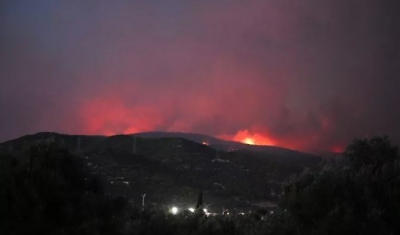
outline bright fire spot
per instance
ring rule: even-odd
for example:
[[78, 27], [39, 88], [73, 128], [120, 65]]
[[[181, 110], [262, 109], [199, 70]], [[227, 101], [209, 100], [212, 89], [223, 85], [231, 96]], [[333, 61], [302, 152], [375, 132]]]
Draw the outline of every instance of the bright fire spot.
[[264, 134], [258, 133], [251, 133], [247, 130], [241, 130], [236, 133], [236, 135], [232, 138], [235, 142], [236, 141], [251, 145], [275, 145], [274, 141], [273, 141], [268, 137]]
[[251, 145], [255, 145], [255, 141], [251, 138], [247, 138], [243, 140], [243, 144], [244, 143]]
[[209, 143], [208, 142], [204, 142], [203, 140], [202, 144], [205, 145], [207, 145], [208, 147]]

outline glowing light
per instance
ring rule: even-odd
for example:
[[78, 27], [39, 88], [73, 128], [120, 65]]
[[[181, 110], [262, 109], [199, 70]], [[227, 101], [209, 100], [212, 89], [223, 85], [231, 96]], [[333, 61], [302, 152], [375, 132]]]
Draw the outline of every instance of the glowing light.
[[206, 214], [208, 211], [205, 207], [203, 210]]
[[202, 144], [205, 145], [207, 145], [208, 147], [209, 143], [208, 142], [204, 142], [203, 140]]
[[176, 207], [172, 207], [171, 209], [171, 213], [175, 215], [179, 212], [179, 209]]
[[195, 213], [195, 209], [193, 208], [189, 208], [188, 210], [193, 213], [194, 211]]
[[255, 145], [255, 143], [254, 139], [247, 137], [249, 138], [245, 138], [242, 142], [250, 145]]
[[260, 133], [251, 133], [250, 131], [246, 130], [239, 130], [234, 136], [229, 138], [224, 138], [226, 139], [230, 139], [235, 141], [240, 142], [251, 145], [269, 145], [267, 146], [275, 145], [274, 141], [271, 140], [266, 134]]

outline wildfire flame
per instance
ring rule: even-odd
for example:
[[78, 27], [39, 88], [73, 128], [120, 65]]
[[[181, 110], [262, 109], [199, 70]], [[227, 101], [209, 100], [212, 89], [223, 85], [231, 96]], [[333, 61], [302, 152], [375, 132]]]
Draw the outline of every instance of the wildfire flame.
[[270, 138], [263, 134], [257, 133], [251, 133], [247, 130], [241, 130], [237, 132], [237, 133], [233, 138], [234, 141], [236, 141], [251, 145], [275, 145], [275, 144]]
[[253, 139], [249, 137], [247, 138], [242, 141], [241, 142], [251, 145], [255, 145], [255, 143], [254, 139]]
[[[87, 100], [82, 103], [80, 109], [82, 124], [82, 131], [86, 134], [98, 134], [103, 135], [128, 134], [137, 133], [155, 130], [159, 126], [163, 126], [166, 119], [162, 117], [164, 110], [159, 110], [146, 105], [133, 108], [127, 106], [123, 100], [108, 96]], [[309, 141], [306, 135], [303, 139], [298, 137], [292, 138], [283, 138], [269, 133], [264, 129], [258, 129], [252, 126], [251, 129], [245, 129], [239, 130], [235, 135], [220, 135], [216, 137], [230, 141], [235, 141], [250, 145], [256, 145], [277, 146], [304, 151], [313, 151], [312, 147], [316, 144]], [[343, 143], [335, 143], [334, 145], [322, 146], [323, 149], [338, 153], [342, 153], [345, 149]], [[185, 131], [190, 130], [190, 126], [178, 125], [174, 125], [174, 127], [168, 128], [167, 131], [171, 130], [178, 131]], [[328, 121], [324, 121], [324, 128], [328, 128], [330, 124]], [[210, 143], [204, 140], [203, 145], [209, 145]]]

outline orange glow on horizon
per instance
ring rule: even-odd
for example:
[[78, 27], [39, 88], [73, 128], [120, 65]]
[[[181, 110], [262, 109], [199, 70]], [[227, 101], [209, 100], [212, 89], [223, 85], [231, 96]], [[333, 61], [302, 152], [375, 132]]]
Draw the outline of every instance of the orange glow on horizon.
[[161, 122], [160, 116], [156, 110], [149, 107], [135, 107], [134, 109], [126, 106], [121, 100], [110, 98], [100, 98], [94, 99], [82, 103], [81, 110], [81, 117], [84, 124], [84, 132], [87, 134], [99, 134], [109, 136], [120, 134], [132, 134], [141, 132], [154, 130], [157, 125]]
[[247, 130], [240, 130], [232, 137], [228, 138], [228, 139], [246, 144], [253, 145], [264, 145], [271, 146], [275, 145], [275, 142], [271, 140], [272, 139], [264, 134], [258, 133], [251, 133]]
[[[156, 130], [186, 132], [196, 132], [192, 125], [197, 124], [184, 119], [180, 119], [171, 123], [168, 123], [173, 114], [169, 113], [167, 109], [157, 108], [150, 105], [138, 105], [132, 106], [122, 98], [115, 96], [111, 93], [110, 95], [106, 95], [88, 100], [82, 101], [79, 112], [82, 125], [81, 130], [86, 134], [104, 135], [109, 136], [120, 134], [132, 134]], [[217, 135], [216, 137], [224, 140], [240, 142], [248, 145], [277, 146], [290, 149], [302, 151], [313, 151], [313, 146], [316, 146], [317, 141], [308, 132], [297, 136], [284, 137], [273, 135], [261, 128], [251, 127], [251, 129], [243, 129], [238, 131], [232, 135]], [[336, 145], [325, 145], [321, 147], [325, 150], [337, 153], [342, 153], [344, 149], [343, 145], [336, 143]], [[209, 145], [206, 139], [202, 144]]]

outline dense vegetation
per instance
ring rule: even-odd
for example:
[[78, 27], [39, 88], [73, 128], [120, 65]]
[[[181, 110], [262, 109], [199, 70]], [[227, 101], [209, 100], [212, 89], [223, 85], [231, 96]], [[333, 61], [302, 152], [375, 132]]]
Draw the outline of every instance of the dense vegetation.
[[146, 202], [156, 203], [160, 205], [171, 204], [184, 207], [190, 207], [195, 202], [199, 189], [204, 192], [208, 209], [214, 212], [221, 212], [223, 208], [235, 208], [239, 211], [245, 210], [247, 211], [261, 204], [275, 207], [282, 190], [281, 183], [294, 174], [299, 174], [304, 167], [315, 168], [322, 161], [320, 157], [273, 147], [267, 147], [252, 151], [243, 149], [223, 150], [217, 146], [204, 144], [177, 137], [142, 138], [130, 135], [100, 136], [67, 135], [55, 133], [44, 132], [25, 136], [0, 144], [0, 152], [13, 154], [27, 150], [28, 146], [43, 143], [57, 142], [66, 149], [81, 156], [89, 167], [92, 174], [96, 174], [105, 179], [105, 193], [113, 197], [128, 197], [140, 205], [142, 199], [141, 194], [146, 193]]
[[213, 216], [208, 217], [202, 213], [183, 212], [177, 215], [173, 215], [162, 209], [148, 208], [144, 211], [131, 205], [125, 198], [111, 198], [103, 194], [103, 187], [100, 179], [90, 174], [81, 158], [75, 156], [55, 143], [34, 145], [21, 153], [0, 155], [0, 234], [7, 234], [222, 234], [400, 234], [400, 225], [397, 221], [400, 216], [400, 161], [398, 147], [391, 144], [388, 138], [384, 137], [356, 140], [348, 146], [341, 159], [323, 164], [319, 169], [306, 169], [298, 176], [292, 178], [283, 185], [284, 194], [280, 203], [280, 209], [268, 214], [261, 219], [262, 212], [247, 215]]
[[398, 220], [400, 216], [400, 161], [398, 147], [391, 144], [388, 138], [384, 137], [356, 140], [348, 146], [341, 161], [325, 164], [317, 171], [305, 170], [300, 176], [291, 180], [284, 188], [285, 195], [281, 205], [288, 210], [292, 217], [298, 234], [400, 234], [400, 224]]
[[102, 184], [99, 178], [90, 176], [81, 159], [71, 154], [67, 150], [60, 148], [55, 144], [43, 144], [32, 147], [19, 156], [11, 155], [5, 155], [0, 157], [0, 234], [96, 234], [99, 230], [111, 234], [120, 231], [121, 224], [115, 216], [120, 214], [124, 206], [119, 199], [111, 200], [102, 195]]

